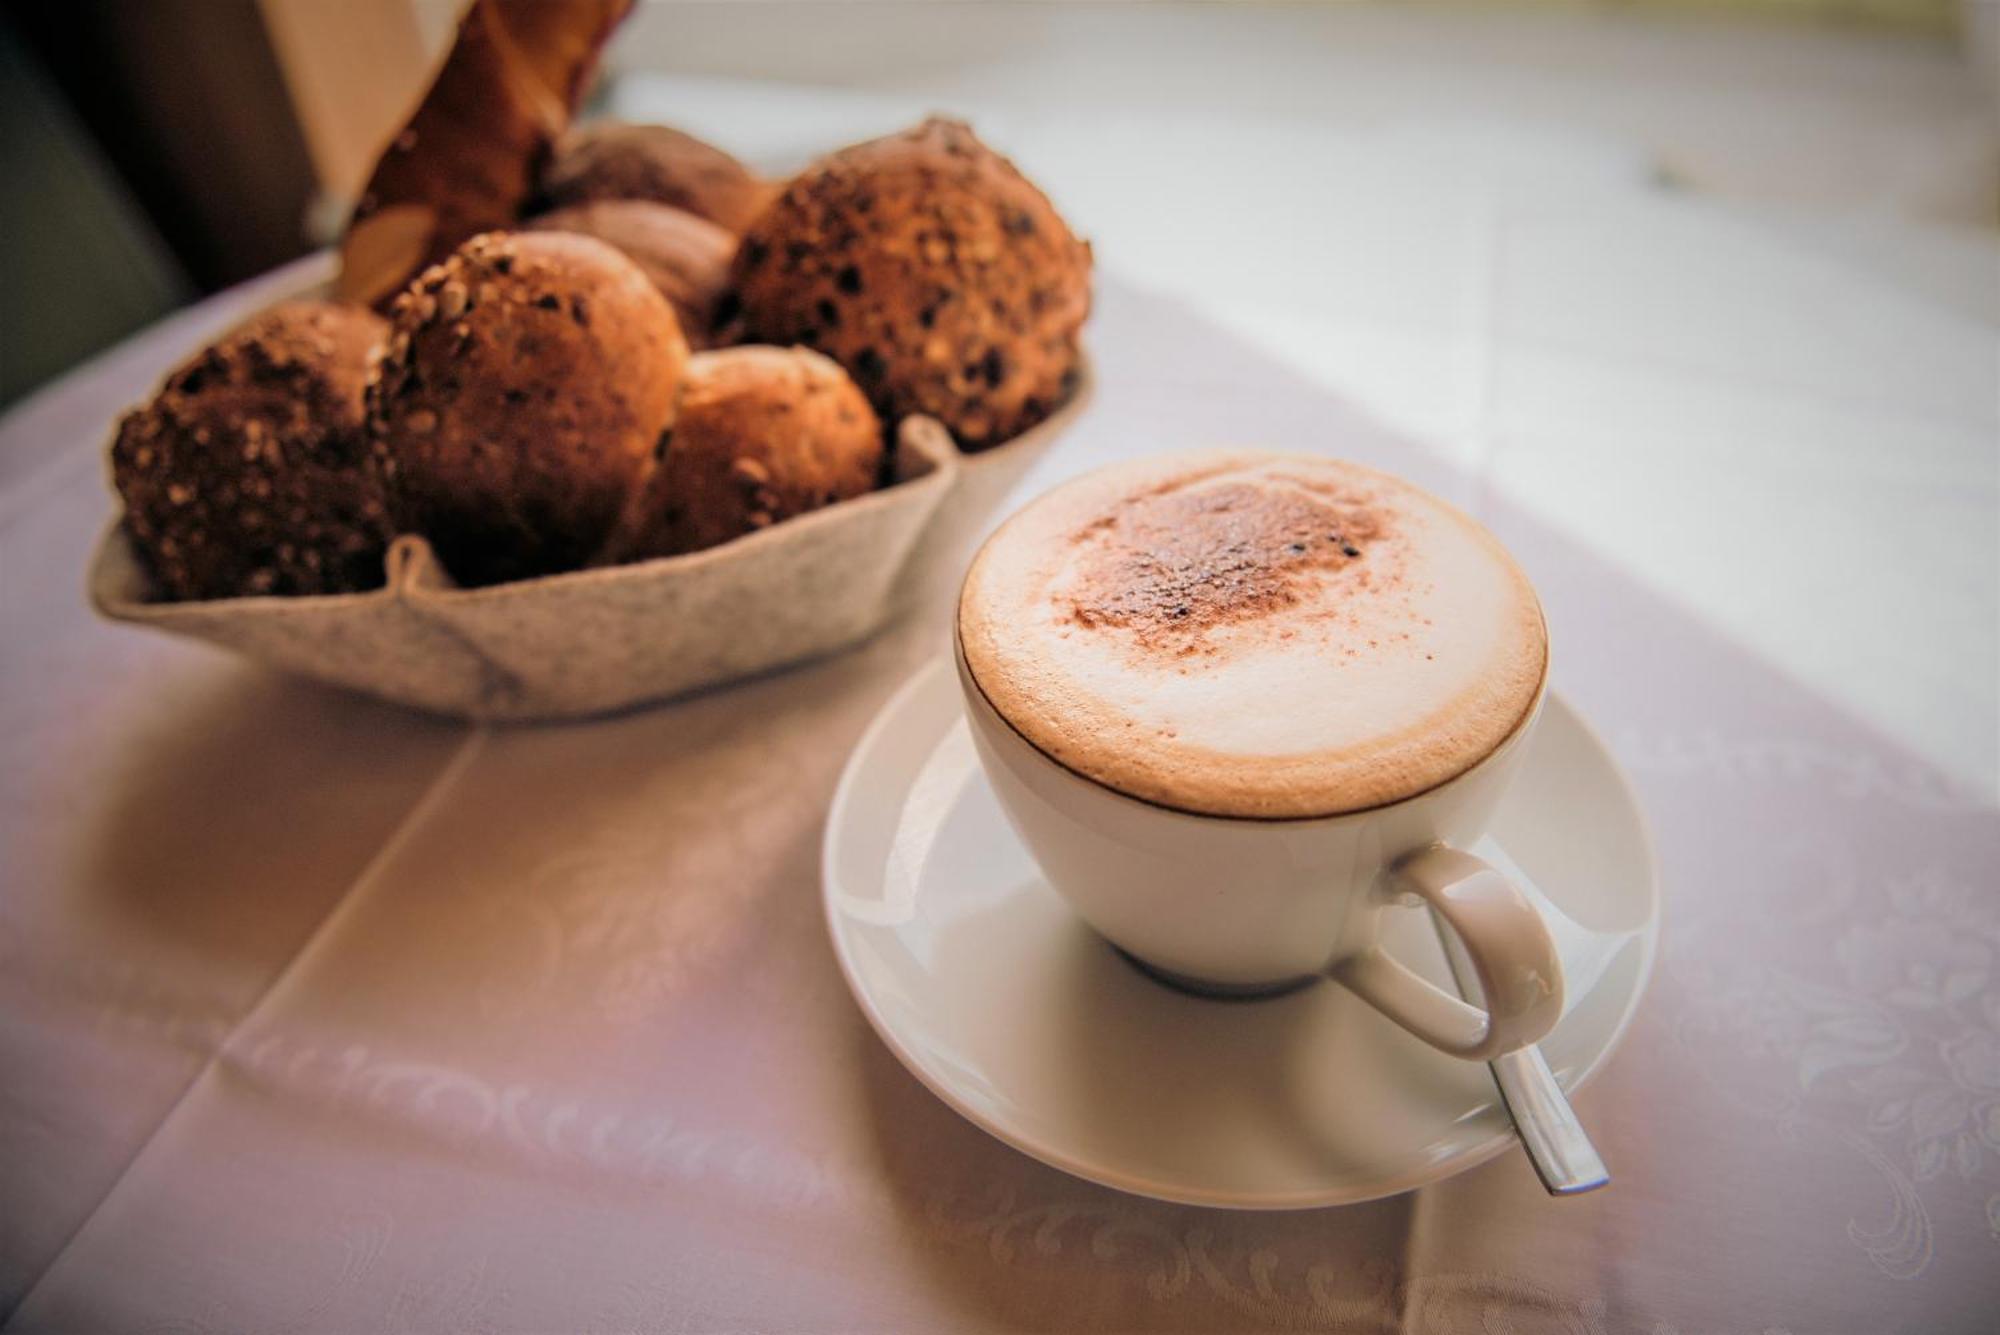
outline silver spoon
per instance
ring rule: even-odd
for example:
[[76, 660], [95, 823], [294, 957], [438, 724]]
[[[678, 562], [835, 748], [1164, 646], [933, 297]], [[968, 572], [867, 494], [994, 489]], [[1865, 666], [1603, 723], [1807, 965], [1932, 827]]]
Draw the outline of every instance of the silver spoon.
[[[1530, 1045], [1493, 1059], [1488, 1065], [1537, 1174], [1551, 1196], [1569, 1196], [1591, 1191], [1609, 1184], [1610, 1175], [1537, 1046]], [[1477, 973], [1457, 936], [1433, 915], [1433, 921], [1458, 990], [1469, 998], [1478, 995]]]

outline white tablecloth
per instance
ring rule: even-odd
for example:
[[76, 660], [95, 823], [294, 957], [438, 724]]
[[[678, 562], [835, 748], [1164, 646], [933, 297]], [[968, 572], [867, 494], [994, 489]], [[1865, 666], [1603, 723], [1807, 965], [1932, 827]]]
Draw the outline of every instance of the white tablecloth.
[[1517, 1155], [1417, 1193], [1347, 1210], [1247, 1215], [1159, 1205], [1078, 1182], [1001, 1146], [936, 1102], [877, 1043], [844, 991], [820, 925], [816, 856], [828, 796], [846, 751], [889, 691], [941, 646], [944, 588], [912, 619], [851, 655], [619, 719], [565, 728], [471, 730], [268, 676], [210, 651], [94, 622], [81, 601], [83, 559], [107, 508], [94, 451], [109, 413], [254, 292], [197, 312], [9, 419], [0, 446], [0, 1074], [0, 1303], [20, 1330], [363, 1330], [1342, 1329], [1939, 1332], [1986, 1328], [2000, 1297], [2000, 818], [1978, 793], [1866, 726], [1434, 452], [1396, 439], [1177, 304], [1109, 281], [1093, 331], [1103, 382], [1093, 411], [1034, 467], [1024, 493], [1109, 458], [1225, 439], [1334, 450], [1398, 469], [1478, 510], [1532, 570], [1561, 644], [1557, 684], [1603, 727], [1639, 781], [1664, 857], [1668, 933], [1658, 977], [1625, 1049], [1579, 1102], [1618, 1179], [1605, 1193], [1552, 1202]]

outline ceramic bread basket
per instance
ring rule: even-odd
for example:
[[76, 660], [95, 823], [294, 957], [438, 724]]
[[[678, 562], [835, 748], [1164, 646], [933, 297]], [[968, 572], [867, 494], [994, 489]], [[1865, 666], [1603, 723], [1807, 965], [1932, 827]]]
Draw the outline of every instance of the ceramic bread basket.
[[457, 587], [424, 538], [405, 534], [389, 548], [385, 586], [358, 594], [160, 602], [121, 525], [114, 522], [97, 546], [89, 576], [90, 601], [104, 616], [218, 644], [279, 669], [422, 709], [475, 720], [534, 721], [589, 716], [654, 701], [829, 654], [863, 641], [890, 620], [937, 570], [964, 556], [963, 547], [1031, 459], [1071, 422], [1090, 396], [1091, 371], [1085, 363], [1077, 390], [1058, 412], [1017, 438], [979, 454], [962, 456], [940, 422], [914, 416], [899, 423], [893, 484], [703, 551], [474, 589]]

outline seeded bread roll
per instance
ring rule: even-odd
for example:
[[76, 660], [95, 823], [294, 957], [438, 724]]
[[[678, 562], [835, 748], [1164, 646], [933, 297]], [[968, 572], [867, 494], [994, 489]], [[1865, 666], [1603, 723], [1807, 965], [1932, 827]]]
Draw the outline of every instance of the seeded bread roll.
[[483, 234], [422, 275], [395, 303], [388, 347], [368, 394], [369, 427], [391, 517], [400, 531], [422, 533], [460, 583], [486, 584], [579, 568], [596, 553], [653, 465], [657, 447], [673, 421], [688, 349], [672, 309], [636, 265], [610, 246], [588, 237], [553, 232]]
[[749, 341], [811, 345], [848, 368], [884, 420], [925, 412], [942, 420], [963, 447], [974, 450], [1009, 439], [1049, 415], [1072, 392], [1079, 364], [1078, 333], [1089, 311], [1091, 256], [1038, 189], [958, 122], [933, 118], [915, 129], [836, 152], [798, 175], [747, 230], [733, 266], [744, 335]]
[[606, 200], [560, 208], [527, 223], [531, 230], [573, 232], [609, 243], [633, 261], [673, 306], [690, 346], [697, 349], [715, 345], [715, 321], [729, 283], [729, 266], [738, 241], [734, 235], [706, 219], [677, 208], [644, 200]]
[[217, 342], [174, 373], [152, 401], [124, 417], [111, 450], [113, 481], [125, 505], [124, 526], [163, 595], [178, 600], [256, 595], [342, 593], [379, 585], [388, 530], [375, 477], [365, 465], [363, 394], [370, 362], [386, 331], [386, 322], [364, 309], [298, 301], [273, 308]]
[[601, 121], [575, 127], [559, 141], [541, 184], [548, 204], [561, 206], [613, 199], [645, 200], [680, 208], [739, 234], [776, 190], [727, 153], [683, 132], [666, 126]]
[[830, 359], [805, 349], [742, 346], [698, 354], [690, 360], [678, 418], [664, 454], [623, 537], [612, 549], [614, 559], [639, 559], [701, 550], [874, 488], [885, 450], [881, 423], [851, 379]]

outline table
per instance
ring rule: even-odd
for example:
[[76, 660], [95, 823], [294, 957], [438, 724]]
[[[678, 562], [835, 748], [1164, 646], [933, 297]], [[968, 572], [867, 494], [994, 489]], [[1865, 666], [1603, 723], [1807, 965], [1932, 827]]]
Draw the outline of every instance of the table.
[[[1900, 628], [1928, 573], [1951, 571], [1941, 606], [1975, 609], [1991, 585], [1961, 561], [1992, 533], [1994, 492], [1965, 446], [1987, 406], [1964, 400], [1991, 338], [1900, 293], [1868, 310], [1903, 320], [1856, 333], [1805, 298], [1720, 328], [1731, 285], [1763, 270], [1710, 247], [1715, 228], [1757, 250], [1752, 225], [1671, 201], [1664, 221], [1637, 196], [1536, 219], [1530, 202], [1473, 191], [1475, 219], [1527, 218], [1524, 248], [1445, 228], [1434, 253], [1508, 261], [1530, 290], [1636, 282], [1699, 318], [1645, 323], [1651, 364], [1548, 355], [1534, 332], [1582, 304], [1509, 305], [1517, 280], [1463, 318], [1494, 336], [1416, 355], [1423, 338], [1316, 342], [1290, 360], [1405, 368], [1412, 404], [1438, 359], [1468, 359], [1474, 468], [1446, 431], [1419, 446], [1175, 298], [1108, 276], [1093, 331], [1103, 383], [1093, 411], [1022, 480], [1023, 495], [1107, 458], [1233, 437], [1333, 448], [1401, 471], [1477, 510], [1531, 569], [1557, 627], [1557, 684], [1602, 726], [1638, 781], [1663, 851], [1668, 927], [1659, 975], [1625, 1050], [1579, 1101], [1619, 1180], [1597, 1196], [1552, 1203], [1515, 1155], [1428, 1190], [1346, 1210], [1256, 1216], [1158, 1205], [1076, 1182], [996, 1144], [933, 1100], [875, 1041], [841, 987], [819, 924], [816, 856], [826, 801], [845, 752], [888, 692], [940, 647], [944, 587], [900, 625], [850, 655], [622, 718], [563, 728], [469, 729], [272, 677], [210, 651], [94, 622], [81, 602], [83, 559], [108, 508], [94, 451], [108, 415], [208, 333], [311, 274], [311, 264], [187, 312], [20, 408], [0, 430], [0, 849], [0, 1305], [19, 1329], [297, 1330], [1364, 1329], [1975, 1331], [2000, 1304], [2000, 817], [1976, 775], [1917, 750], [1819, 679], [1779, 668], [1704, 600], [1725, 575], [1793, 632], [1865, 595]], [[1658, 542], [1692, 573], [1672, 591], [1497, 478], [1507, 467], [1640, 491], [1770, 476], [1800, 489], [1802, 515], [1715, 493]], [[1835, 588], [1800, 582], [1812, 564], [1755, 566], [1760, 524], [1843, 525], [1871, 487], [1880, 526], [1908, 523], [1877, 564], [1844, 559]], [[1924, 718], [1953, 718], [1961, 669], [1912, 635], [1856, 675], [1923, 666]], [[1709, 421], [1693, 453], [1602, 457], [1597, 425], [1614, 415], [1656, 449]], [[1858, 375], [1926, 338], [1921, 402]], [[1512, 448], [1532, 403], [1571, 429], [1565, 445]], [[1871, 467], [1854, 490], [1832, 494], [1814, 448]], [[1800, 377], [1789, 396], [1731, 378], [1743, 360]], [[1427, 210], [1386, 200], [1369, 224], [1386, 237]], [[1646, 254], [1619, 263], [1607, 237], [1641, 223]], [[1850, 373], [1847, 398], [1813, 404], [1821, 378]], [[1772, 458], [1743, 458], [1740, 443], [1769, 430]]]

